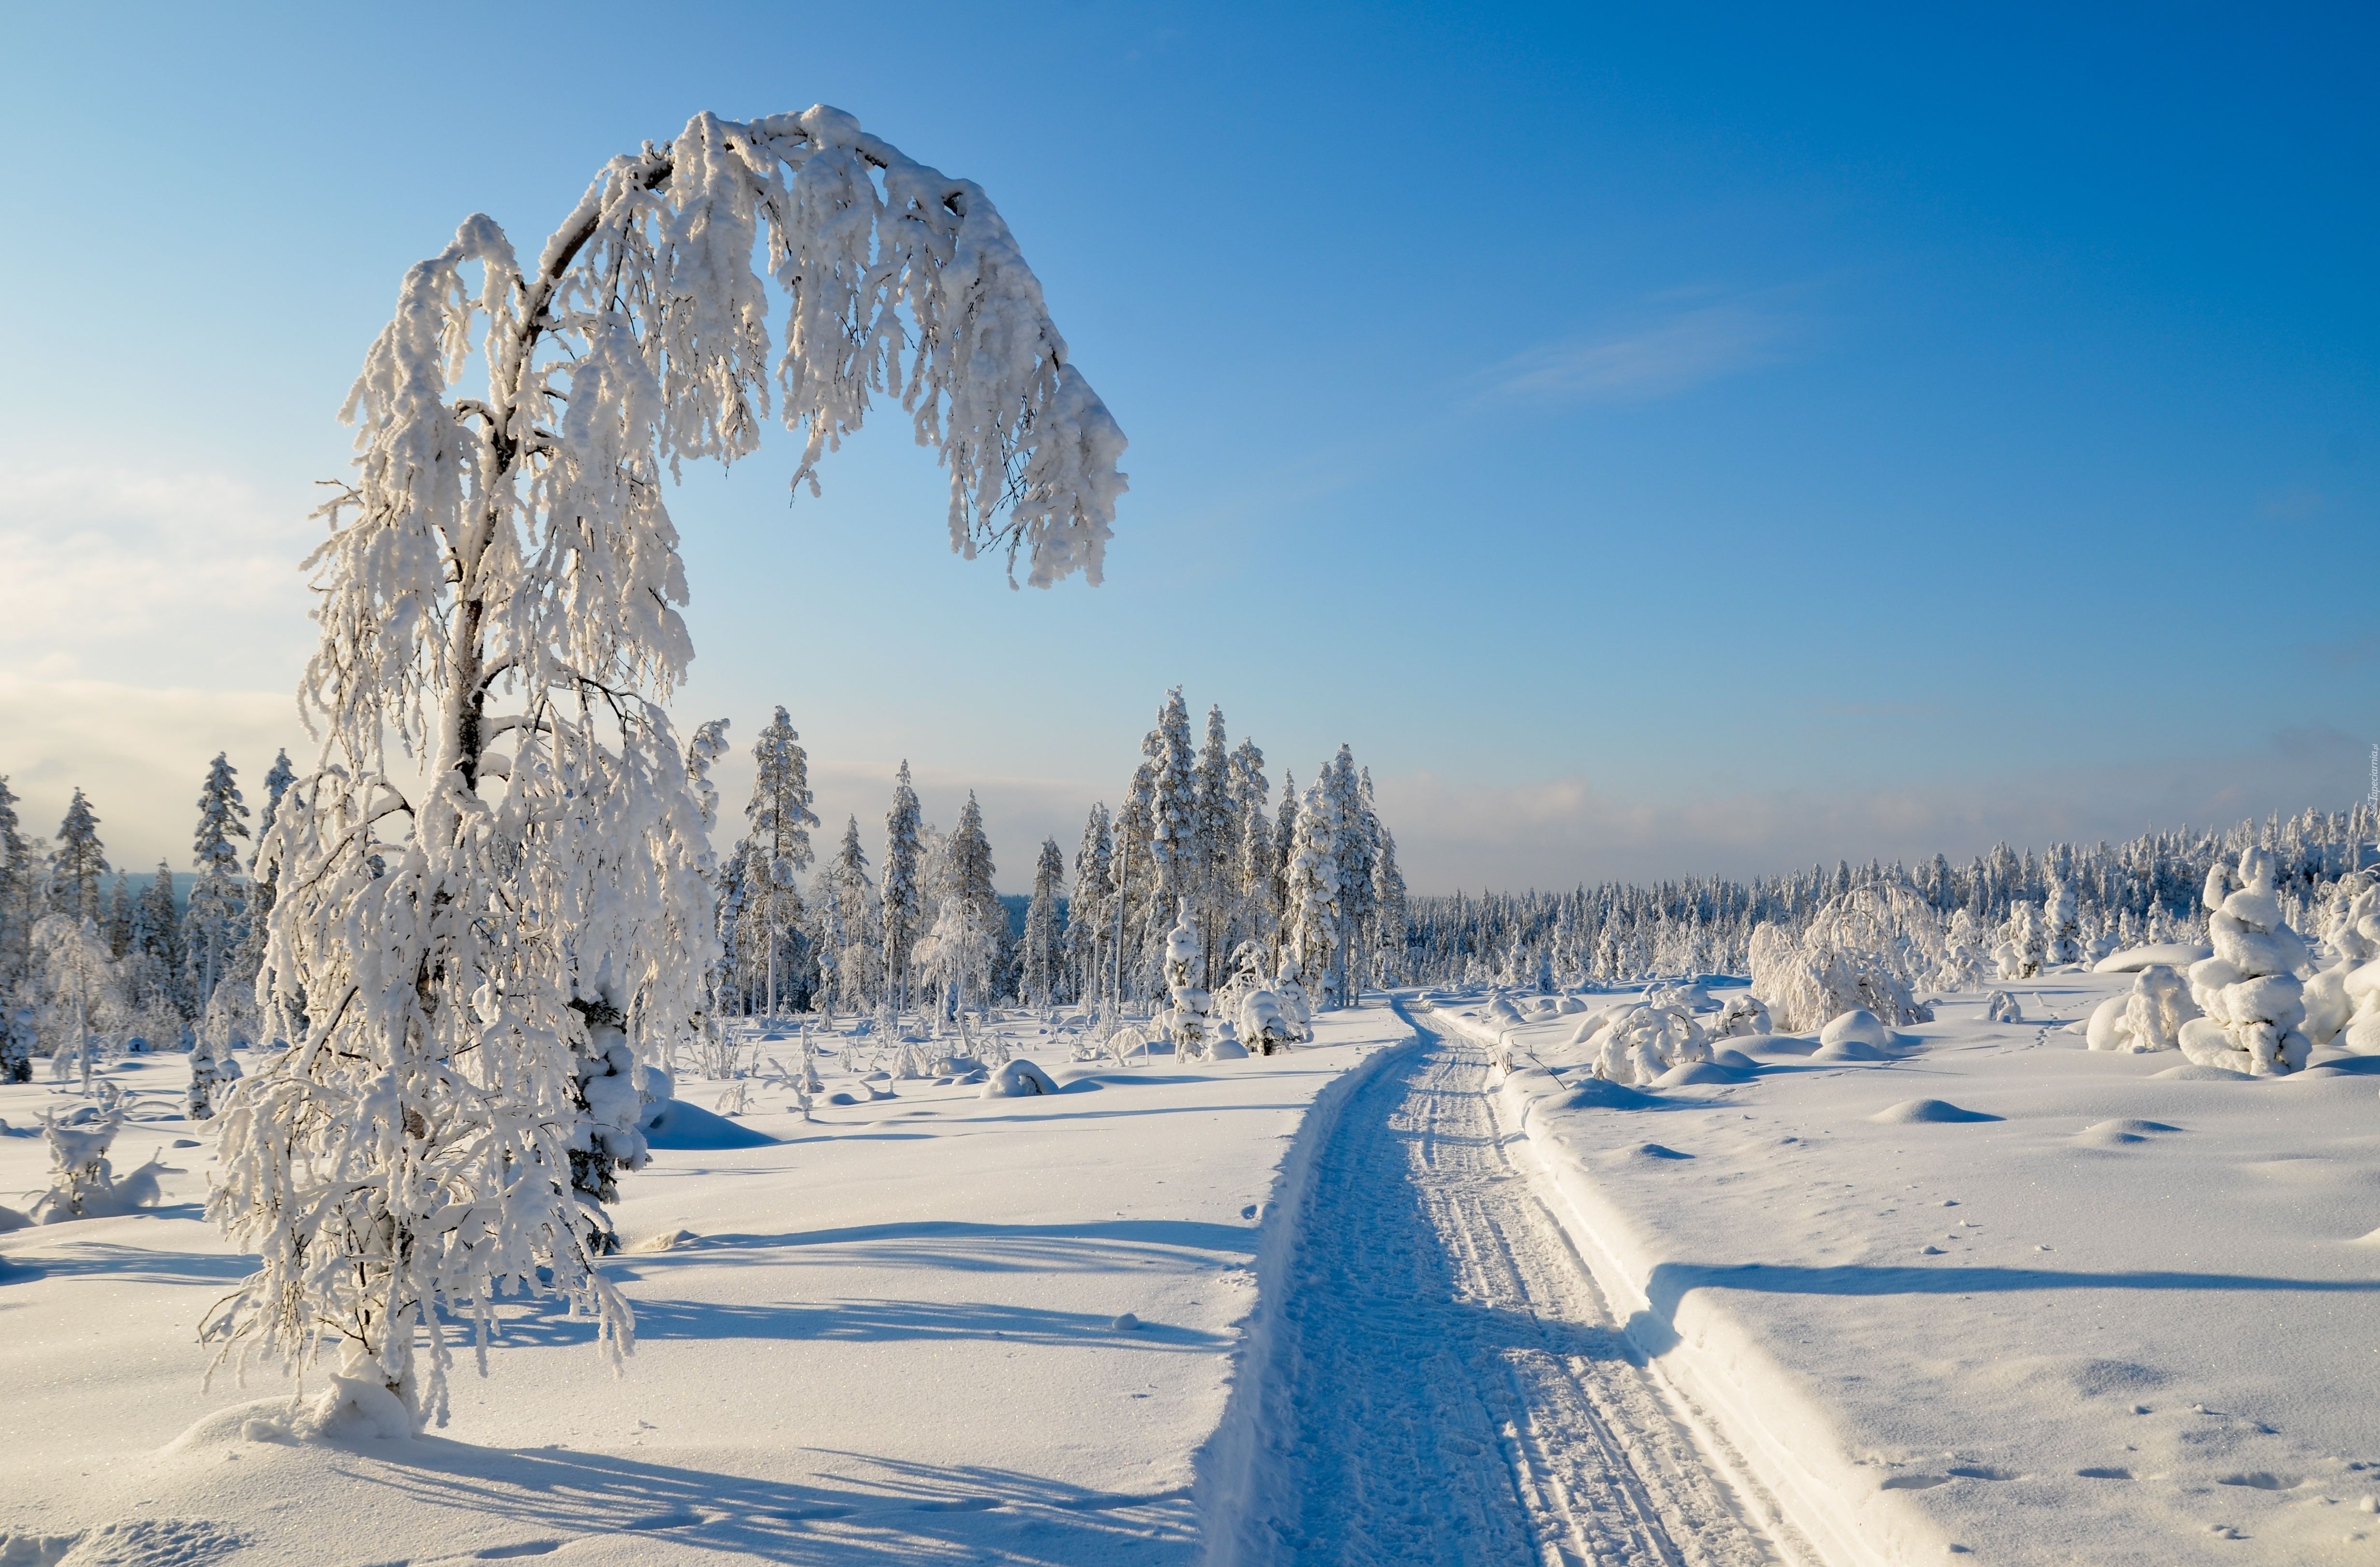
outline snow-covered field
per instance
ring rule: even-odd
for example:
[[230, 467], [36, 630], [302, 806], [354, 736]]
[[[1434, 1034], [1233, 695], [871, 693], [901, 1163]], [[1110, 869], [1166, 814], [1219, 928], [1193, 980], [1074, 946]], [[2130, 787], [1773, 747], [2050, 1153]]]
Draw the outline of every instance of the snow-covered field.
[[[2380, 1060], [2323, 1053], [2306, 1074], [2251, 1080], [2185, 1066], [2179, 1053], [2093, 1053], [2065, 1026], [2128, 981], [2063, 973], [2018, 989], [2023, 1022], [1985, 1022], [1982, 996], [1958, 996], [1879, 1051], [1767, 1035], [1644, 1090], [1593, 1078], [1576, 1011], [1513, 1026], [1470, 997], [1325, 1014], [1318, 1047], [1272, 1060], [1084, 1068], [1023, 1022], [1009, 1032], [1066, 1087], [1058, 1095], [988, 1099], [968, 1084], [912, 1084], [871, 1102], [838, 1053], [814, 1123], [768, 1087], [732, 1126], [702, 1122], [656, 1155], [617, 1209], [629, 1252], [607, 1266], [637, 1306], [640, 1343], [623, 1379], [607, 1374], [586, 1323], [523, 1307], [482, 1379], [458, 1374], [453, 1424], [420, 1440], [293, 1444], [248, 1420], [274, 1380], [202, 1391], [195, 1321], [245, 1268], [197, 1213], [211, 1149], [177, 1115], [182, 1058], [133, 1059], [109, 1070], [158, 1112], [118, 1138], [118, 1169], [165, 1148], [164, 1206], [0, 1235], [0, 1345], [16, 1476], [0, 1499], [1, 1562], [92, 1563], [782, 1561], [1912, 1562], [2379, 1562]], [[39, 1111], [67, 1090], [0, 1088], [0, 1192], [42, 1184]], [[693, 1078], [681, 1101], [714, 1104], [726, 1085]]]
[[[623, 1378], [611, 1377], [585, 1323], [524, 1307], [480, 1379], [458, 1366], [452, 1425], [421, 1440], [300, 1446], [245, 1436], [240, 1407], [285, 1391], [270, 1371], [204, 1391], [196, 1322], [249, 1264], [227, 1253], [200, 1212], [212, 1148], [178, 1114], [187, 1057], [128, 1058], [108, 1074], [164, 1115], [128, 1125], [115, 1147], [118, 1172], [165, 1148], [164, 1205], [131, 1217], [75, 1221], [0, 1234], [0, 1366], [12, 1474], [0, 1497], [6, 1563], [288, 1562], [314, 1567], [551, 1557], [557, 1561], [1184, 1561], [1196, 1554], [1193, 1455], [1222, 1417], [1235, 1329], [1252, 1303], [1251, 1265], [1274, 1172], [1314, 1097], [1406, 1026], [1378, 1005], [1325, 1016], [1317, 1046], [1284, 1056], [1178, 1068], [1162, 1052], [1145, 1069], [1080, 1067], [1026, 1025], [1012, 1032], [1066, 1088], [1055, 1096], [986, 1099], [970, 1085], [902, 1084], [897, 1099], [792, 1113], [782, 1088], [754, 1093], [745, 1148], [663, 1150], [624, 1185], [617, 1218], [628, 1246], [688, 1231], [673, 1249], [626, 1254], [607, 1266], [637, 1307], [638, 1344]], [[39, 1085], [0, 1088], [0, 1200], [45, 1184], [41, 1109], [75, 1096]], [[858, 1090], [837, 1055], [822, 1062], [829, 1092]], [[681, 1098], [706, 1106], [726, 1086], [693, 1079]]]
[[1645, 1092], [1591, 1079], [1575, 1014], [1508, 1027], [1468, 1001], [1417, 1014], [1425, 1026], [1514, 1049], [1502, 1104], [1559, 1193], [1559, 1209], [1607, 1293], [1624, 1303], [1629, 1336], [1724, 1430], [1828, 1561], [2146, 1562], [2380, 1562], [2380, 1059], [2321, 1051], [2307, 1073], [2252, 1079], [2186, 1065], [2179, 1052], [2098, 1053], [2066, 1028], [2129, 979], [2067, 973], [2011, 986], [2026, 1021], [1986, 1023], [1982, 995], [1954, 996], [1885, 1051], [1821, 1050], [1815, 1039], [1739, 1039], [1752, 1067], [1687, 1066]]

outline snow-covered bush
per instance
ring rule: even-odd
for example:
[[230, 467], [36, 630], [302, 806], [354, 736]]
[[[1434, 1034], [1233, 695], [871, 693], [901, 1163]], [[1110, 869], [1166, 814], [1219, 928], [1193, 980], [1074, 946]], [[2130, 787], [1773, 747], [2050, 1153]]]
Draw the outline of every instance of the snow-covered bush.
[[1732, 992], [1722, 1002], [1716, 1017], [1708, 1026], [1708, 1032], [1713, 1039], [1758, 1037], [1773, 1032], [1770, 1012], [1758, 997], [1747, 991]]
[[2380, 890], [2364, 872], [2342, 879], [2336, 890], [2322, 938], [2334, 961], [2305, 982], [2303, 1030], [2316, 1049], [2335, 1042], [2359, 1052], [2380, 1051]]
[[1932, 1019], [1931, 1008], [1915, 998], [1914, 986], [1938, 972], [1943, 959], [1941, 923], [1929, 907], [1906, 887], [1885, 884], [1858, 887], [1826, 903], [1797, 939], [1767, 923], [1755, 929], [1751, 941], [1752, 990], [1767, 1003], [1779, 1026], [1798, 1032], [1815, 1029], [1843, 1011], [1864, 1007], [1894, 1027]]
[[1294, 955], [1284, 954], [1272, 987], [1282, 1014], [1297, 1042], [1309, 1042], [1314, 1037], [1311, 1004], [1301, 978], [1301, 966]]
[[52, 1160], [51, 1185], [32, 1205], [30, 1217], [46, 1225], [78, 1219], [123, 1215], [158, 1201], [157, 1166], [153, 1159], [119, 1178], [114, 1172], [108, 1155], [125, 1119], [121, 1105], [112, 1093], [103, 1103], [79, 1106], [61, 1116], [54, 1111], [44, 1113], [42, 1130]]
[[1647, 1085], [1675, 1065], [1712, 1060], [1708, 1038], [1691, 1014], [1670, 1007], [1633, 1006], [1603, 1026], [1590, 1043], [1597, 1052], [1593, 1069], [1597, 1076], [1625, 1085]]
[[1174, 1045], [1177, 1060], [1211, 1059], [1214, 1035], [1211, 1018], [1212, 997], [1199, 982], [1203, 973], [1203, 946], [1184, 900], [1176, 924], [1169, 933], [1165, 953], [1166, 977], [1173, 1006], [1165, 1025]]
[[1985, 998], [1985, 1020], [1995, 1024], [2014, 1024], [2022, 1022], [2021, 1007], [2016, 1000], [2007, 990], [1994, 990]]
[[2201, 1015], [2183, 976], [2170, 966], [2152, 964], [2139, 971], [2129, 992], [2107, 999], [2095, 1010], [2086, 1027], [2086, 1042], [2091, 1050], [2140, 1053], [2179, 1048], [2182, 1026]]
[[1059, 1091], [1059, 1086], [1044, 1070], [1028, 1059], [1016, 1056], [990, 1071], [979, 1091], [979, 1097], [986, 1099], [1013, 1098], [1053, 1094]]
[[32, 1058], [38, 1039], [34, 1010], [29, 1005], [0, 1004], [0, 1084], [23, 1084], [30, 1081]]
[[2022, 899], [2012, 905], [1993, 955], [1999, 979], [2033, 978], [2040, 973], [2045, 949], [2043, 920], [2039, 906]]
[[[687, 589], [664, 483], [689, 460], [751, 456], [772, 412], [804, 437], [797, 484], [888, 395], [949, 472], [952, 548], [1001, 551], [1038, 587], [1099, 570], [1123, 481], [1123, 434], [1070, 359], [1004, 221], [978, 188], [919, 164], [832, 108], [742, 122], [698, 115], [674, 140], [611, 160], [528, 266], [492, 218], [468, 217], [446, 249], [411, 268], [345, 410], [360, 424], [355, 483], [325, 508], [332, 532], [312, 556], [320, 639], [301, 695], [325, 742], [318, 770], [289, 788], [260, 848], [257, 876], [278, 878], [258, 993], [290, 1039], [228, 1096], [211, 1210], [235, 1249], [260, 1253], [260, 1267], [205, 1327], [225, 1360], [261, 1352], [301, 1369], [335, 1345], [341, 1367], [324, 1417], [365, 1401], [414, 1425], [442, 1417], [455, 1330], [486, 1342], [504, 1294], [558, 1295], [591, 1317], [612, 1354], [629, 1347], [633, 1318], [594, 1258], [568, 1153], [584, 1112], [577, 1055], [613, 1019], [641, 1070], [693, 1027], [719, 945], [703, 813], [663, 705], [688, 669]], [[767, 317], [780, 301], [790, 310], [780, 348]], [[477, 397], [454, 383], [469, 370], [485, 374]], [[386, 765], [392, 736], [413, 760]]]
[[1238, 1008], [1238, 1034], [1245, 1047], [1257, 1055], [1268, 1055], [1288, 1050], [1300, 1037], [1284, 1012], [1279, 993], [1267, 986], [1244, 991]]
[[2041, 937], [2044, 966], [2073, 966], [2082, 961], [2082, 933], [2076, 900], [2064, 881], [2051, 881], [2041, 916]]
[[2294, 973], [2310, 956], [2301, 939], [2282, 920], [2271, 853], [2253, 846], [2241, 853], [2236, 889], [2221, 863], [2210, 871], [2204, 893], [2214, 954], [2193, 965], [2188, 973], [2192, 998], [2205, 1015], [2182, 1024], [2179, 1046], [2192, 1062], [2260, 1075], [2289, 1072], [2304, 1066], [2312, 1045], [2301, 1026], [2304, 1019], [2303, 985]]

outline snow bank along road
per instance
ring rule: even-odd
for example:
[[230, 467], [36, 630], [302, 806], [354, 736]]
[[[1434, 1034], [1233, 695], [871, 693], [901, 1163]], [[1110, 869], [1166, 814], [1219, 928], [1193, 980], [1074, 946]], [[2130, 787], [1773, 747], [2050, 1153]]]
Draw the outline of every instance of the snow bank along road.
[[1500, 1124], [1484, 1051], [1468, 1042], [1429, 1034], [1372, 1068], [1340, 1102], [1320, 1107], [1285, 1200], [1299, 1204], [1279, 1269], [1267, 1274], [1239, 1393], [1206, 1480], [1211, 1560], [1225, 1563], [1335, 1562], [1753, 1563], [1805, 1560], [1730, 1458], [1631, 1345], [1513, 1153], [1516, 1133]]

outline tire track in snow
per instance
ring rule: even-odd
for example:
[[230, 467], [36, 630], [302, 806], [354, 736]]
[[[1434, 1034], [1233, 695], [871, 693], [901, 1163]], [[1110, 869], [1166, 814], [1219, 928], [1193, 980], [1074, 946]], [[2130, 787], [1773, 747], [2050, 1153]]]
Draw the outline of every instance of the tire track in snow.
[[1506, 1151], [1480, 1050], [1441, 1036], [1355, 1087], [1320, 1148], [1260, 1367], [1269, 1391], [1235, 1556], [1245, 1561], [1615, 1563], [1740, 1567], [1785, 1560], [1761, 1531], [1744, 1522], [1733, 1493], [1678, 1420], [1560, 1230]]

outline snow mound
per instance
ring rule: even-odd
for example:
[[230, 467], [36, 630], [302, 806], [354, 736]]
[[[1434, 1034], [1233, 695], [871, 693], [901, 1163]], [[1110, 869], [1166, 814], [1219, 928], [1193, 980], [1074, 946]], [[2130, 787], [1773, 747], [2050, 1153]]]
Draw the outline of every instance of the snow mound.
[[1887, 1051], [1862, 1040], [1847, 1039], [1823, 1045], [1810, 1056], [1812, 1061], [1836, 1063], [1848, 1062], [1867, 1063], [1881, 1062], [1888, 1059]]
[[2165, 1069], [2153, 1075], [2155, 1078], [2180, 1081], [2236, 1082], [2252, 1081], [2252, 1075], [2242, 1072], [2236, 1072], [2226, 1068], [2195, 1063], [2192, 1063]]
[[1558, 1103], [1558, 1109], [1583, 1109], [1641, 1110], [1663, 1107], [1669, 1102], [1628, 1086], [1599, 1078], [1590, 1078], [1584, 1081]]
[[1864, 1008], [1852, 1008], [1839, 1014], [1826, 1024], [1819, 1033], [1821, 1050], [1851, 1043], [1862, 1044], [1879, 1051], [1890, 1049], [1895, 1044], [1895, 1036], [1874, 1013]]
[[1969, 1110], [1936, 1099], [1916, 1099], [1900, 1102], [1869, 1117], [1870, 1122], [1885, 1124], [1912, 1124], [1997, 1122], [2004, 1118], [1991, 1113]]
[[1734, 1049], [1718, 1049], [1714, 1051], [1712, 1061], [1716, 1064], [1746, 1072], [1757, 1071], [1758, 1064], [1751, 1056]]
[[2138, 1137], [2151, 1135], [2179, 1133], [2184, 1129], [2168, 1124], [2137, 1118], [2119, 1118], [2097, 1123], [2085, 1129], [2086, 1133], [2127, 1136]]
[[654, 1104], [642, 1124], [646, 1141], [650, 1148], [673, 1151], [712, 1151], [774, 1145], [776, 1139], [688, 1102], [672, 1099]]
[[2093, 972], [2103, 974], [2135, 973], [2153, 965], [2164, 965], [2180, 970], [2214, 954], [2211, 946], [2184, 943], [2155, 943], [2125, 949], [2102, 959], [2094, 966]]
[[632, 1244], [625, 1248], [628, 1252], [639, 1254], [655, 1254], [678, 1249], [694, 1244], [700, 1238], [693, 1232], [681, 1227], [646, 1237]]
[[1026, 1058], [1015, 1057], [1003, 1063], [991, 1074], [979, 1091], [979, 1097], [986, 1099], [1015, 1098], [1057, 1093], [1060, 1086], [1040, 1067]]
[[1724, 1065], [1713, 1061], [1685, 1063], [1672, 1067], [1654, 1079], [1652, 1087], [1661, 1088], [1700, 1085], [1734, 1085], [1749, 1081], [1754, 1074], [1743, 1067]]

